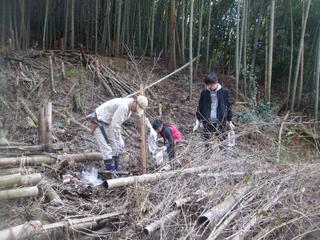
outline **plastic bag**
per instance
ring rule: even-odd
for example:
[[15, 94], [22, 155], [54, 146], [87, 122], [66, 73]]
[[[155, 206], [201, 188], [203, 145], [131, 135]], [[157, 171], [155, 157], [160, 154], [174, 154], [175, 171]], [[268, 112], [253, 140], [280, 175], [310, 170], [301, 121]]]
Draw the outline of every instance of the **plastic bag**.
[[156, 145], [157, 140], [157, 136], [153, 134], [150, 134], [148, 140], [148, 147], [149, 151], [153, 154], [151, 155], [154, 155], [157, 149], [157, 143]]
[[102, 180], [98, 178], [98, 170], [95, 168], [93, 168], [89, 171], [83, 170], [81, 174], [81, 180], [86, 182], [94, 186], [98, 186], [102, 184], [103, 181]]

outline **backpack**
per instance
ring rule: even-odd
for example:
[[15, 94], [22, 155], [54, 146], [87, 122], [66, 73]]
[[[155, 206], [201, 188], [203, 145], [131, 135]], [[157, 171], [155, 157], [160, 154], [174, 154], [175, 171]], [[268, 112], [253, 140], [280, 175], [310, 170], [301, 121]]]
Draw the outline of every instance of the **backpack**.
[[171, 129], [174, 141], [176, 142], [180, 142], [182, 139], [182, 135], [180, 131], [178, 129], [174, 124], [170, 124], [169, 127]]

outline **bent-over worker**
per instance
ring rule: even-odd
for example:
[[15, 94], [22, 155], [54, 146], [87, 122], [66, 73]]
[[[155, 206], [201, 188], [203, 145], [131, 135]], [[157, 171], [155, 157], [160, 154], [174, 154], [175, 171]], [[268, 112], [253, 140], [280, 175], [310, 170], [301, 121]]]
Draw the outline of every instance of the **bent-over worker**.
[[132, 113], [136, 113], [141, 116], [148, 105], [148, 99], [144, 96], [137, 96], [139, 97], [127, 98], [116, 98], [108, 101], [97, 107], [93, 113], [87, 116], [87, 119], [90, 119], [91, 123], [91, 129], [95, 136], [97, 142], [105, 164], [106, 170], [111, 171], [118, 171], [119, 161], [119, 155], [121, 151], [124, 147], [124, 142], [121, 135], [122, 124], [129, 119]]

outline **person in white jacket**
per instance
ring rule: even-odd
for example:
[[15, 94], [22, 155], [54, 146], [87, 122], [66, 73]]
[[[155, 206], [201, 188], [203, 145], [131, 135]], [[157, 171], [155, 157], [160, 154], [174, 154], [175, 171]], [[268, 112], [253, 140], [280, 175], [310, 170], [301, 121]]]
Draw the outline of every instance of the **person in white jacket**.
[[139, 96], [135, 98], [116, 98], [108, 101], [97, 107], [93, 113], [86, 117], [91, 121], [91, 129], [95, 137], [97, 142], [105, 164], [106, 170], [113, 171], [118, 171], [119, 158], [119, 154], [124, 147], [124, 142], [121, 135], [122, 124], [129, 119], [132, 113], [137, 113], [140, 117], [148, 105], [148, 99], [144, 96]]

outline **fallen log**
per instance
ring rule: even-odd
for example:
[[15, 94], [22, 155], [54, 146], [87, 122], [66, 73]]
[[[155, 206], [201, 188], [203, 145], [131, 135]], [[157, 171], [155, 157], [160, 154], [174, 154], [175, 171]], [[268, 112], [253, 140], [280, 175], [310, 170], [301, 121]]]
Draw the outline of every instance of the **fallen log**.
[[17, 198], [30, 197], [37, 196], [39, 192], [38, 188], [37, 186], [34, 186], [30, 187], [26, 187], [14, 189], [6, 190], [1, 190], [0, 193], [0, 200], [14, 199]]
[[160, 219], [146, 226], [143, 231], [144, 231], [145, 234], [150, 234], [160, 228], [167, 222], [172, 220], [179, 215], [180, 211], [181, 210], [175, 210], [164, 216]]
[[249, 191], [251, 187], [250, 185], [247, 185], [237, 190], [226, 197], [225, 200], [207, 211], [198, 218], [197, 223], [199, 225], [207, 225], [213, 222], [217, 221], [229, 211], [236, 202], [240, 199]]
[[0, 166], [29, 166], [47, 164], [53, 164], [57, 162], [57, 160], [65, 161], [73, 161], [77, 162], [88, 161], [97, 161], [102, 160], [102, 156], [100, 153], [94, 152], [92, 153], [73, 154], [53, 155], [38, 155], [30, 156], [14, 157], [0, 158]]
[[2, 176], [0, 176], [0, 187], [7, 187], [16, 185], [21, 186], [32, 186], [40, 182], [40, 181], [42, 177], [40, 173], [33, 174], [27, 175], [22, 175], [19, 173], [15, 174], [8, 175]]
[[109, 189], [119, 187], [132, 185], [140, 183], [147, 183], [166, 178], [170, 178], [179, 175], [189, 174], [196, 173], [208, 170], [213, 166], [203, 166], [201, 167], [188, 168], [186, 169], [173, 171], [156, 173], [152, 174], [145, 174], [137, 176], [125, 177], [126, 178], [111, 179], [104, 182], [104, 186]]
[[207, 239], [208, 240], [214, 240], [218, 238], [219, 236], [224, 230], [228, 225], [237, 215], [237, 211], [235, 211], [227, 217], [229, 218], [224, 219], [226, 220], [214, 231], [212, 232], [211, 233]]

